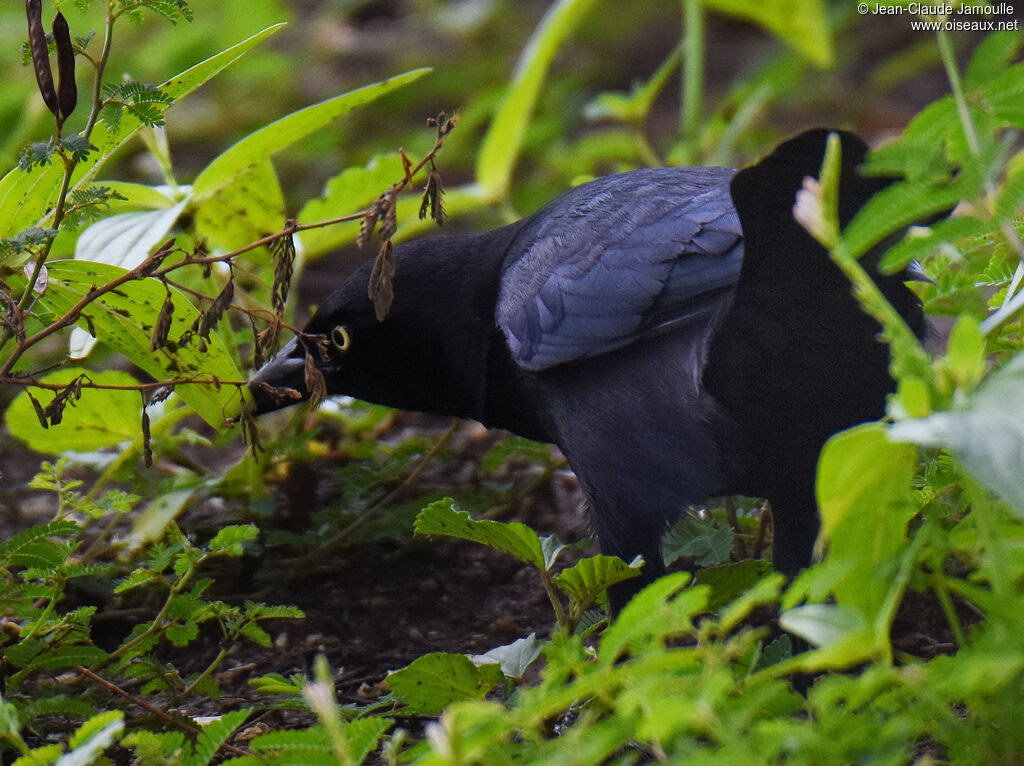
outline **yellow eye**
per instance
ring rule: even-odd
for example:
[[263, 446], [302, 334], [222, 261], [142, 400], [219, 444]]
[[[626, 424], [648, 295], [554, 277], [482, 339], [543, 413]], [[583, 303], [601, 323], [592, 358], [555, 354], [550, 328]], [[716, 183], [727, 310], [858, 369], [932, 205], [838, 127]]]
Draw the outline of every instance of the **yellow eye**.
[[331, 336], [331, 340], [334, 346], [340, 351], [347, 351], [351, 341], [350, 336], [346, 328], [342, 325], [337, 325], [332, 331]]

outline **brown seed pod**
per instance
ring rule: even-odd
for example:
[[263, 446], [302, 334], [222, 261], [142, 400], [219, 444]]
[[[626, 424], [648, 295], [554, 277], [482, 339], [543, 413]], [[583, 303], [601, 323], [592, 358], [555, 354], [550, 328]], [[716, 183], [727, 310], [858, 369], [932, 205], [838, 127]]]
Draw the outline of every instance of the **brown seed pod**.
[[[200, 338], [208, 341], [210, 332], [219, 320], [224, 311], [230, 307], [233, 298], [234, 290], [233, 277], [231, 277], [203, 316], [199, 331]], [[202, 345], [199, 347], [204, 350]]]
[[368, 286], [368, 296], [373, 301], [377, 320], [382, 321], [386, 318], [394, 297], [393, 283], [395, 270], [392, 241], [387, 239], [383, 244], [373, 267]]
[[32, 404], [40, 424], [44, 429], [48, 429], [49, 425], [48, 418], [41, 404], [27, 389], [26, 392]]
[[47, 107], [59, 121], [60, 115], [58, 97], [53, 81], [48, 54], [48, 48], [45, 31], [42, 22], [42, 7], [41, 0], [26, 0], [26, 8], [28, 24], [29, 41], [33, 66], [38, 86], [42, 97]]
[[155, 324], [150, 343], [150, 350], [154, 351], [167, 345], [168, 336], [171, 325], [174, 307], [170, 291], [168, 291], [165, 301], [162, 306]]
[[312, 355], [307, 353], [305, 360], [305, 382], [307, 390], [309, 393], [309, 402], [311, 407], [316, 408], [325, 400], [327, 395], [326, 382], [322, 373], [317, 367], [314, 359]]
[[77, 87], [75, 77], [75, 54], [67, 21], [59, 11], [54, 20], [52, 27], [57, 57], [58, 79], [57, 92], [59, 112], [58, 119], [58, 125], [62, 124], [73, 112], [77, 104]]
[[141, 427], [143, 440], [143, 453], [145, 466], [148, 468], [152, 467], [152, 462], [153, 455], [151, 445], [150, 420], [144, 403], [142, 409]]
[[[293, 233], [290, 232], [283, 237], [277, 240], [273, 248], [273, 254], [275, 258], [274, 283], [272, 290], [272, 306], [275, 313], [279, 316], [283, 315], [293, 273], [293, 268], [296, 252]], [[296, 225], [294, 219], [289, 219], [286, 223], [286, 228]]]

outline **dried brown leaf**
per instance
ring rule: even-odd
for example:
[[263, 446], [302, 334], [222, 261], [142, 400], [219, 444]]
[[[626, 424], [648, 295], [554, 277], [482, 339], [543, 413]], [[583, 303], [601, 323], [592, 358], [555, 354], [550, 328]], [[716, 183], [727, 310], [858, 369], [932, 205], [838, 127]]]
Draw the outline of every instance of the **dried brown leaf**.
[[395, 274], [395, 268], [392, 243], [388, 239], [382, 246], [373, 267], [368, 286], [368, 295], [374, 305], [377, 321], [383, 321], [389, 312], [394, 296], [393, 282]]
[[304, 371], [305, 383], [309, 396], [310, 405], [315, 408], [319, 406], [326, 398], [327, 394], [326, 383], [324, 376], [317, 366], [312, 354], [307, 353], [305, 360], [305, 369]]

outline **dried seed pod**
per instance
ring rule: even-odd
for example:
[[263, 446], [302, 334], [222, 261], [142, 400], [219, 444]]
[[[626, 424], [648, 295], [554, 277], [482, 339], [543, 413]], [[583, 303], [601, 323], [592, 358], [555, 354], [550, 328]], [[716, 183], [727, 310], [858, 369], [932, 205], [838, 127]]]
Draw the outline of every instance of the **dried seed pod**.
[[262, 381], [256, 380], [250, 381], [249, 385], [259, 390], [263, 393], [272, 398], [275, 404], [282, 405], [299, 401], [302, 399], [302, 394], [298, 390], [288, 387], [275, 387]]
[[[233, 277], [230, 277], [224, 287], [215, 299], [208, 310], [203, 314], [201, 323], [199, 329], [199, 334], [202, 340], [208, 340], [210, 332], [219, 320], [226, 309], [230, 307], [233, 298], [234, 290]], [[200, 349], [205, 350], [201, 344]]]
[[374, 304], [377, 320], [382, 321], [386, 318], [394, 297], [393, 283], [395, 270], [392, 241], [386, 240], [382, 246], [373, 267], [368, 286], [368, 296]]
[[419, 214], [420, 219], [426, 218], [427, 213], [439, 225], [443, 224], [445, 216], [443, 201], [444, 190], [440, 175], [435, 165], [431, 161], [431, 170], [422, 196]]
[[155, 351], [166, 346], [171, 325], [174, 308], [171, 293], [168, 291], [165, 301], [162, 306], [155, 324], [150, 343], [150, 350]]
[[397, 230], [396, 199], [398, 191], [396, 186], [392, 185], [381, 197], [381, 204], [382, 212], [379, 227], [379, 234], [382, 240], [390, 240]]
[[41, 0], [26, 0], [26, 8], [28, 24], [29, 41], [33, 66], [38, 86], [46, 107], [60, 120], [59, 100], [54, 86], [48, 54], [48, 48], [45, 31], [42, 22], [42, 7]]
[[77, 104], [77, 87], [75, 77], [75, 54], [68, 25], [63, 15], [58, 11], [53, 23], [53, 33], [57, 57], [58, 77], [57, 93], [59, 110], [58, 125], [62, 124], [73, 112]]
[[143, 403], [142, 411], [141, 426], [143, 441], [143, 449], [144, 463], [147, 468], [152, 467], [152, 459], [153, 455], [151, 445], [150, 420], [147, 412], [145, 403]]
[[49, 425], [48, 419], [43, 407], [35, 397], [26, 389], [26, 392], [32, 404], [40, 424], [44, 429], [48, 429]]
[[382, 212], [382, 205], [383, 195], [373, 202], [363, 218], [357, 238], [357, 245], [360, 249], [367, 244], [377, 224], [379, 218]]
[[327, 394], [326, 383], [324, 376], [317, 366], [311, 354], [307, 354], [305, 360], [304, 378], [309, 397], [310, 406], [314, 408], [318, 407], [326, 398]]
[[[283, 315], [293, 273], [293, 268], [296, 252], [293, 232], [289, 230], [289, 233], [277, 240], [273, 248], [273, 254], [275, 258], [274, 283], [272, 289], [272, 306], [275, 312], [279, 316]], [[291, 229], [295, 224], [294, 219], [289, 219], [286, 223], [286, 229]]]

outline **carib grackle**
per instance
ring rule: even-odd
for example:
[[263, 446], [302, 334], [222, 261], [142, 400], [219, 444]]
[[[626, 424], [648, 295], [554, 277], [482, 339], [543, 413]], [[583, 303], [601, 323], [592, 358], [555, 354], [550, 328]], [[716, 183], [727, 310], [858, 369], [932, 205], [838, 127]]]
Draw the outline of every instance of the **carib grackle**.
[[[559, 446], [583, 486], [601, 551], [630, 560], [639, 553], [646, 559], [642, 577], [611, 588], [613, 611], [664, 571], [660, 551], [661, 533], [689, 506], [726, 493], [768, 498], [774, 513], [774, 566], [789, 575], [809, 564], [819, 525], [813, 490], [817, 457], [829, 436], [856, 423], [881, 417], [893, 383], [888, 373], [889, 350], [878, 338], [880, 326], [857, 305], [848, 282], [823, 249], [793, 218], [794, 197], [806, 176], [818, 176], [829, 131], [812, 130], [782, 144], [756, 165], [740, 171], [715, 167], [639, 169], [581, 184], [517, 223], [477, 235], [424, 237], [395, 248], [394, 302], [386, 319], [378, 321], [367, 291], [370, 263], [358, 269], [324, 301], [303, 332], [327, 336], [327, 359], [312, 353], [330, 394], [343, 394], [403, 409], [463, 417]], [[841, 132], [842, 160], [839, 201], [842, 226], [889, 180], [858, 175], [867, 147], [851, 133]], [[272, 386], [294, 388], [304, 394], [305, 342], [293, 338], [253, 379]], [[916, 332], [923, 333], [922, 305], [905, 284], [908, 273], [875, 277], [883, 292]], [[258, 384], [251, 386], [260, 412], [276, 409], [280, 403]]]

